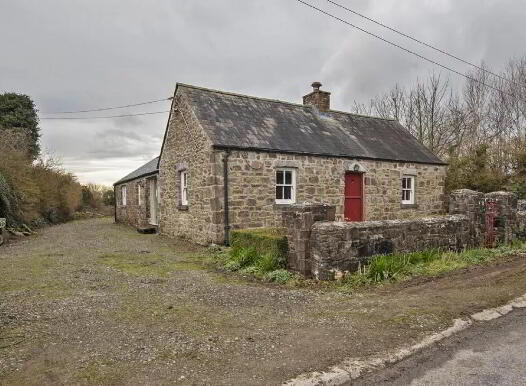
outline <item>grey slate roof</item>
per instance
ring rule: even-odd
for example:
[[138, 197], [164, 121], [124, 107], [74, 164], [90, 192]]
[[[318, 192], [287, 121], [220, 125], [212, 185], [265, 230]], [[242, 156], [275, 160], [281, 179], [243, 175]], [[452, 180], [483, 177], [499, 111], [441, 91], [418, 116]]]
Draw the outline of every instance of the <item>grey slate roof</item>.
[[158, 164], [159, 156], [150, 161], [140, 167], [114, 183], [116, 185], [136, 179], [145, 176], [153, 174], [158, 173]]
[[419, 142], [400, 124], [394, 120], [362, 116], [345, 112], [331, 111], [323, 114], [310, 106], [248, 96], [208, 89], [178, 83], [177, 93], [182, 92], [186, 97], [198, 119], [215, 147], [257, 150], [354, 158], [402, 161], [433, 164], [445, 164]]

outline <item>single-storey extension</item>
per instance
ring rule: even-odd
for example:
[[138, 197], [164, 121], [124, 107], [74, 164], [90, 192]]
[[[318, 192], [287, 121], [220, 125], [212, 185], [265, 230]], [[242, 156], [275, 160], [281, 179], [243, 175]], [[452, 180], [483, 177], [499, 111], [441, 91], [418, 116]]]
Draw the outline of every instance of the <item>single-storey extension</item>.
[[140, 228], [158, 227], [159, 221], [159, 210], [158, 199], [159, 195], [158, 174], [158, 156], [136, 170], [122, 178], [114, 184], [115, 198], [115, 218], [116, 222], [122, 222]]

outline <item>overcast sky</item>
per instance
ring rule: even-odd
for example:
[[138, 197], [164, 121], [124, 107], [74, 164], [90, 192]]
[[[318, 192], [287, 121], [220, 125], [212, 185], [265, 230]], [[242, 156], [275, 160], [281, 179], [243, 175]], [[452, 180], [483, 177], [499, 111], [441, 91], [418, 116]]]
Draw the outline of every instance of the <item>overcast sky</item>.
[[[172, 96], [176, 81], [207, 87], [296, 102], [309, 91], [312, 81], [322, 81], [324, 90], [332, 91], [332, 107], [349, 111], [354, 100], [365, 102], [371, 97], [388, 90], [396, 83], [407, 85], [439, 68], [389, 46], [292, 0], [0, 0], [0, 92], [10, 91], [28, 94], [34, 99], [41, 113], [85, 109], [128, 104]], [[510, 58], [526, 55], [526, 1], [522, 0], [355, 0], [338, 0], [343, 4], [476, 63], [483, 61], [497, 70]], [[139, 117], [77, 121], [44, 120], [40, 123], [43, 147], [61, 159], [65, 168], [75, 173], [81, 181], [110, 184], [158, 154], [168, 114]], [[469, 68], [416, 45], [332, 6], [323, 0], [305, 0], [352, 22], [465, 72]], [[81, 115], [95, 116], [168, 110], [169, 103], [165, 102], [127, 109]], [[458, 76], [451, 75], [452, 82], [459, 82]]]

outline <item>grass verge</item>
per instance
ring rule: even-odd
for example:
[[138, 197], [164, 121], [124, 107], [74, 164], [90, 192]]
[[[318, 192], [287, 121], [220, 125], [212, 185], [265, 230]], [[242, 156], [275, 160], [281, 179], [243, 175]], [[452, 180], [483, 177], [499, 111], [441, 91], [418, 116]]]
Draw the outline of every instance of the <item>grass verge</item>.
[[432, 250], [410, 253], [402, 253], [374, 256], [369, 264], [362, 267], [359, 272], [347, 275], [338, 285], [344, 289], [351, 290], [364, 287], [406, 280], [416, 277], [431, 277], [475, 265], [489, 263], [499, 258], [519, 253], [526, 252], [526, 242], [516, 242], [512, 244], [492, 249], [483, 248], [466, 250], [458, 253], [449, 251]]
[[285, 269], [285, 264], [269, 254], [260, 255], [254, 248], [233, 248], [229, 250], [212, 250], [210, 253], [217, 265], [227, 270], [271, 282], [291, 285], [296, 287], [325, 288], [331, 288], [348, 293], [363, 288], [408, 280], [417, 277], [433, 277], [471, 266], [491, 263], [501, 258], [526, 252], [526, 242], [516, 242], [510, 245], [505, 245], [492, 249], [483, 248], [466, 250], [461, 252], [444, 251], [435, 249], [411, 253], [401, 253], [373, 256], [369, 264], [362, 266], [359, 272], [346, 275], [342, 280], [331, 282], [319, 282], [303, 278]]
[[207, 268], [197, 261], [184, 261], [178, 260], [174, 257], [165, 256], [160, 254], [140, 253], [136, 254], [130, 253], [106, 253], [99, 256], [99, 262], [105, 265], [126, 273], [138, 276], [149, 276], [166, 277], [176, 271], [202, 270]]

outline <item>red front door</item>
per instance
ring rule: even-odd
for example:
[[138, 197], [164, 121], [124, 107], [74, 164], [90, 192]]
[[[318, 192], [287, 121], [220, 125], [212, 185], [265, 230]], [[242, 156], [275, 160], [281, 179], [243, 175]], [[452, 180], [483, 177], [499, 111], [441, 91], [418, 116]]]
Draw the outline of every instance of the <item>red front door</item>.
[[347, 173], [345, 176], [345, 193], [344, 216], [346, 221], [363, 221], [363, 173]]

